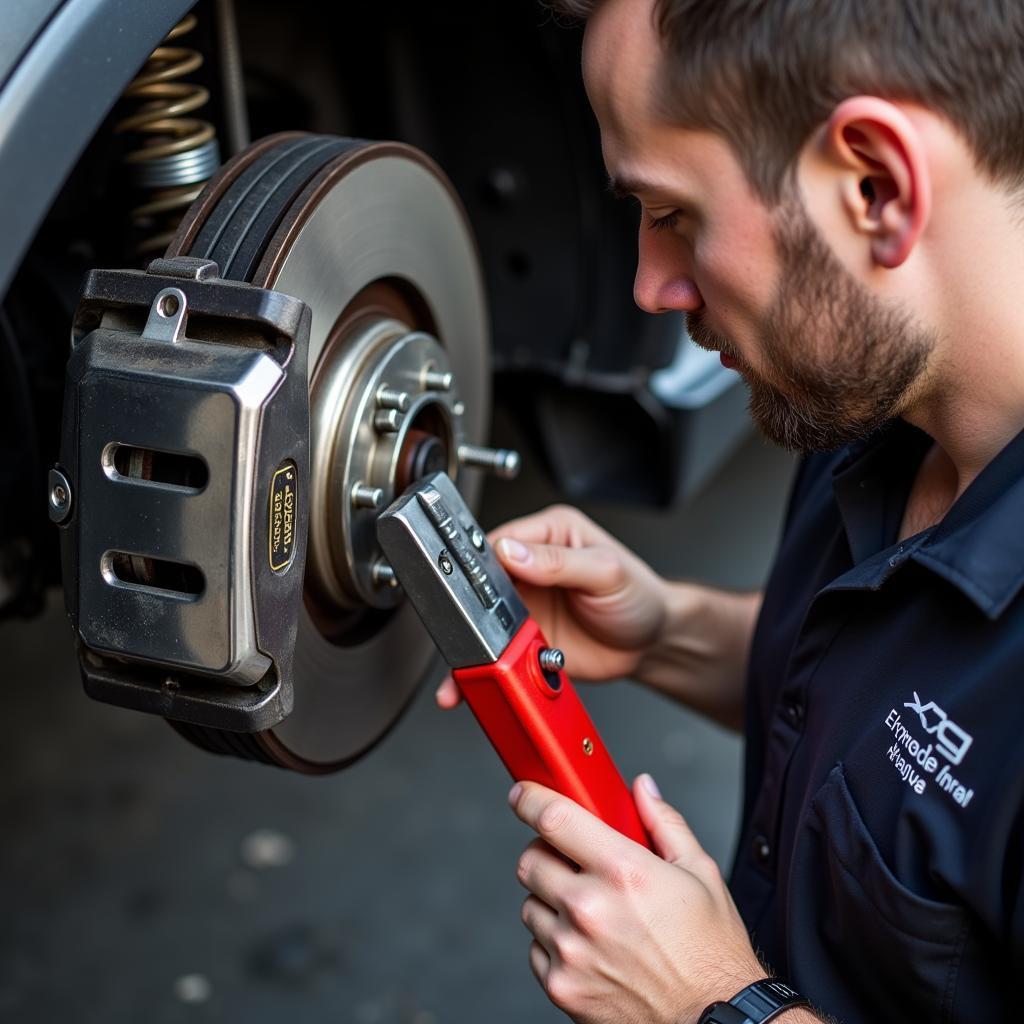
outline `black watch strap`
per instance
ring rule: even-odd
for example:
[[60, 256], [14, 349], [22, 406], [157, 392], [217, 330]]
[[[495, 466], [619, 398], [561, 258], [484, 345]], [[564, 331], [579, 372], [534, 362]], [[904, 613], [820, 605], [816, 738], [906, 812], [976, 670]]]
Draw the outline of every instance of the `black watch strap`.
[[789, 1008], [809, 1005], [809, 1000], [781, 980], [767, 978], [747, 986], [727, 1002], [716, 1002], [705, 1009], [698, 1020], [698, 1024], [765, 1024]]

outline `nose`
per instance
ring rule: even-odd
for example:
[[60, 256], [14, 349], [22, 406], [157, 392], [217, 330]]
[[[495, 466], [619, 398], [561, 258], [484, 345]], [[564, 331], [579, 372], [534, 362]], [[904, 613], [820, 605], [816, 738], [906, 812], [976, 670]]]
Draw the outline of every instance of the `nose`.
[[634, 285], [634, 300], [639, 307], [650, 313], [697, 311], [703, 306], [703, 299], [694, 279], [691, 259], [682, 240], [670, 231], [654, 232], [642, 224], [639, 231], [638, 262]]

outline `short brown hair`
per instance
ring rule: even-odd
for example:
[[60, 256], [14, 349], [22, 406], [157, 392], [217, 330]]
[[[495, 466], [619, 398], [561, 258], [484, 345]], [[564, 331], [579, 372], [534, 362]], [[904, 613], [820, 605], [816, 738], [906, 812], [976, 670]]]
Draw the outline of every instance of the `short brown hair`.
[[[662, 106], [666, 117], [687, 127], [712, 130], [725, 138], [738, 155], [754, 188], [766, 199], [777, 201], [805, 141], [843, 99], [860, 93], [919, 103], [944, 116], [965, 137], [980, 170], [1012, 191], [1024, 187], [1024, 2], [1020, 0], [800, 0], [655, 0], [655, 19], [665, 50]], [[602, 0], [553, 0], [551, 6], [572, 17], [587, 18]]]

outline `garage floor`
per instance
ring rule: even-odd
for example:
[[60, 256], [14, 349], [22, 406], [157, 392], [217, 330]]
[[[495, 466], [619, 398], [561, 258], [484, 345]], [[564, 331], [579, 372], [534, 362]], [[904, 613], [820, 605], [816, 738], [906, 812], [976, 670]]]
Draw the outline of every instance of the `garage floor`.
[[[0, 1021], [124, 1024], [200, 1021], [383, 1024], [555, 1022], [566, 1019], [546, 1001], [529, 972], [514, 863], [530, 836], [504, 804], [510, 782], [468, 712], [440, 713], [425, 690], [401, 723], [371, 755], [343, 774], [316, 780], [206, 754], [185, 745], [161, 720], [89, 702], [81, 690], [59, 594], [53, 595], [47, 615], [33, 623], [1, 626], [5, 742], [0, 750], [0, 907]], [[752, 438], [696, 501], [674, 514], [590, 511], [668, 575], [696, 577], [730, 586], [755, 586], [763, 579], [776, 538], [792, 460]], [[629, 683], [586, 689], [583, 697], [626, 776], [649, 769], [721, 863], [728, 864], [738, 811], [739, 740]], [[529, 474], [520, 483], [492, 485], [483, 521], [493, 522], [552, 499], [545, 484]]]

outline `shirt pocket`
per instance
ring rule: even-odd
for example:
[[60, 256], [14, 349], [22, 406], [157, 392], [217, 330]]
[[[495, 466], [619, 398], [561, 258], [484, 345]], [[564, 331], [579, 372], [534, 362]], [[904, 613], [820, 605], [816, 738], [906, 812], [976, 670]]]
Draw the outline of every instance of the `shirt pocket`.
[[[788, 955], [792, 976], [805, 983], [805, 990], [819, 998], [823, 1008], [847, 1024], [918, 1021], [948, 1024], [952, 1021], [952, 1006], [957, 974], [968, 932], [969, 918], [965, 908], [924, 897], [904, 886], [885, 863], [854, 802], [840, 762], [811, 802], [807, 822], [795, 847], [790, 882]], [[803, 941], [812, 934], [818, 941]]]

